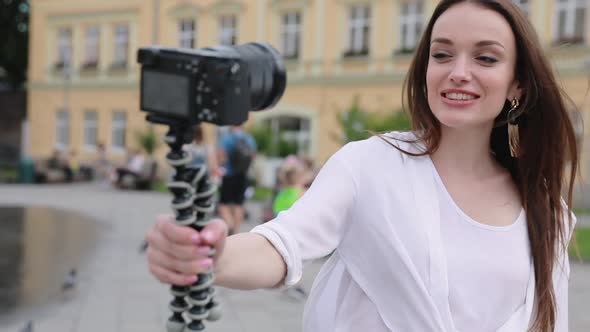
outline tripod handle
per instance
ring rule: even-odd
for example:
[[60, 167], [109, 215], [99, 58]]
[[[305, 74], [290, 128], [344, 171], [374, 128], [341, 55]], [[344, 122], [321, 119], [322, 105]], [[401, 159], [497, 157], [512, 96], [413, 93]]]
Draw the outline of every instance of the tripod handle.
[[[182, 150], [183, 137], [187, 137], [184, 132], [171, 129], [164, 140], [172, 150], [166, 155], [167, 162], [176, 170], [172, 180], [166, 185], [174, 197], [171, 204], [176, 216], [176, 224], [191, 227], [200, 232], [210, 221], [209, 215], [215, 210], [214, 197], [217, 187], [210, 179], [205, 165], [194, 167], [189, 166], [192, 158], [189, 152]], [[214, 300], [215, 290], [212, 286], [214, 282], [213, 270], [211, 268], [208, 272], [199, 274], [196, 282], [189, 286], [171, 286], [170, 291], [174, 297], [169, 306], [172, 314], [167, 323], [167, 332], [182, 332], [203, 331], [205, 327], [202, 321], [207, 320], [211, 321], [218, 320], [221, 316], [220, 305]], [[186, 325], [185, 316], [191, 321]], [[214, 255], [216, 251], [212, 249], [210, 255]]]

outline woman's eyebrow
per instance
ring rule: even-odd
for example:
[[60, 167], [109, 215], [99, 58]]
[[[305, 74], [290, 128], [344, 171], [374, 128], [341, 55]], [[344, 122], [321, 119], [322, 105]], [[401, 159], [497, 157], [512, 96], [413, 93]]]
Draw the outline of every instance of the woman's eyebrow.
[[[493, 45], [499, 46], [505, 49], [504, 44], [503, 46], [500, 42], [493, 40], [483, 40], [478, 42], [474, 45], [477, 47], [483, 47]], [[446, 44], [449, 45], [453, 45], [453, 43], [450, 39], [446, 38], [436, 38], [431, 41], [431, 44], [438, 43]]]
[[493, 45], [499, 46], [504, 49], [505, 49], [504, 45], [501, 43], [497, 41], [491, 40], [484, 40], [477, 43], [476, 44], [477, 47], [481, 47]]

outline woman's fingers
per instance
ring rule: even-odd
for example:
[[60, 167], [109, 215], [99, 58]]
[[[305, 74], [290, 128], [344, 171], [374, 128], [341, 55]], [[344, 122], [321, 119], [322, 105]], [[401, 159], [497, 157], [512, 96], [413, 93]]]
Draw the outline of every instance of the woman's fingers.
[[190, 260], [180, 260], [154, 248], [148, 248], [147, 254], [150, 265], [155, 265], [172, 272], [187, 275], [194, 275], [206, 272], [212, 267], [213, 260], [207, 257], [203, 257]]
[[203, 257], [207, 257], [210, 249], [206, 246], [199, 246], [192, 244], [180, 244], [172, 242], [161, 233], [156, 230], [152, 229], [147, 236], [149, 247], [159, 250], [176, 259], [181, 260], [192, 260]]
[[197, 278], [195, 275], [188, 276], [168, 270], [159, 266], [150, 264], [149, 270], [159, 281], [163, 283], [181, 286], [186, 286], [196, 282]]
[[185, 226], [178, 225], [174, 223], [174, 218], [168, 214], [164, 216], [159, 216], [157, 219], [156, 227], [158, 231], [164, 235], [169, 241], [178, 244], [189, 245], [193, 245], [200, 244], [201, 240], [199, 234], [195, 229]]
[[216, 254], [215, 258], [219, 257], [219, 254], [223, 251], [228, 231], [226, 223], [220, 219], [214, 219], [200, 232], [201, 240], [204, 245], [210, 246], [214, 248]]
[[196, 281], [196, 275], [210, 271], [213, 265], [212, 246], [218, 256], [223, 249], [227, 233], [227, 227], [221, 219], [214, 220], [200, 233], [189, 227], [176, 225], [172, 216], [158, 216], [157, 222], [147, 234], [148, 247], [147, 256], [150, 271], [160, 282], [178, 285], [187, 285]]

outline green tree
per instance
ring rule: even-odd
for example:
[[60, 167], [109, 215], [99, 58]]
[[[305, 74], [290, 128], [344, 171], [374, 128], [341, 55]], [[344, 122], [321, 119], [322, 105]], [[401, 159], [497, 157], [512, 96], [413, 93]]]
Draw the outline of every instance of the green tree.
[[0, 2], [0, 82], [8, 83], [12, 89], [20, 89], [26, 80], [26, 74], [28, 62], [28, 46], [29, 16], [30, 8], [28, 0], [4, 0]]
[[380, 112], [369, 112], [361, 108], [359, 102], [359, 98], [355, 97], [350, 107], [346, 111], [338, 113], [338, 122], [340, 125], [341, 133], [332, 135], [342, 144], [353, 141], [365, 139], [369, 137], [374, 133], [387, 132], [396, 130], [400, 131], [411, 130], [410, 120], [407, 114], [400, 109], [394, 111]]
[[269, 157], [272, 153], [273, 148], [272, 145], [272, 136], [270, 127], [266, 122], [261, 122], [255, 124], [248, 129], [248, 131], [253, 137], [256, 142], [258, 152]]
[[147, 129], [141, 130], [136, 131], [136, 143], [144, 152], [150, 156], [153, 156], [154, 153], [161, 144], [159, 135], [155, 131], [153, 126], [149, 125]]

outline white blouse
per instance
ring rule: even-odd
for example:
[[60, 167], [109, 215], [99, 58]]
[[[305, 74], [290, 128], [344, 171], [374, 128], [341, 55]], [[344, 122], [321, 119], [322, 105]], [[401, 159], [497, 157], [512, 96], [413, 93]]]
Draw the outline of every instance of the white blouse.
[[[302, 262], [332, 254], [316, 277], [304, 313], [303, 331], [308, 332], [406, 331], [443, 332], [472, 331], [523, 332], [530, 325], [534, 302], [534, 277], [524, 222], [524, 214], [512, 225], [504, 229], [491, 229], [465, 217], [447, 195], [429, 157], [413, 157], [400, 152], [375, 136], [367, 140], [347, 144], [328, 160], [311, 187], [292, 208], [280, 214], [273, 220], [251, 230], [266, 237], [283, 257], [287, 266], [286, 287], [295, 284], [302, 276]], [[566, 269], [554, 268], [554, 283], [558, 307], [556, 332], [567, 332], [567, 283], [569, 276], [569, 263], [566, 255], [559, 255], [558, 262]], [[405, 151], [418, 152], [417, 148], [407, 143], [397, 142]], [[411, 134], [391, 133], [411, 139]], [[515, 251], [507, 256], [509, 246]]]

